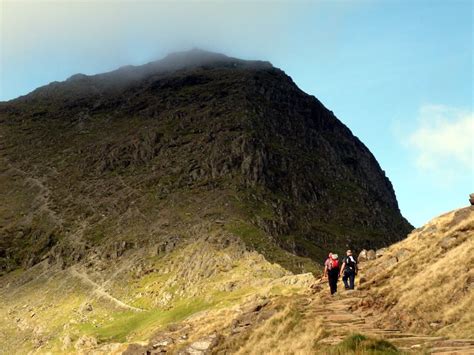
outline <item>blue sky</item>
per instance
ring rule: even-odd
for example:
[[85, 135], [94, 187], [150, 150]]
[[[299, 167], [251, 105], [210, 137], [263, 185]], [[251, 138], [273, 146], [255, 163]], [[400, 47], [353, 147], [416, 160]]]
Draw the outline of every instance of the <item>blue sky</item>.
[[198, 47], [242, 58], [268, 60], [291, 76], [300, 88], [317, 97], [369, 147], [393, 183], [402, 212], [416, 227], [437, 215], [468, 204], [468, 194], [474, 191], [473, 138], [474, 134], [473, 95], [473, 1], [467, 0], [298, 1], [232, 1], [216, 0], [212, 2], [184, 1], [164, 2], [160, 1], [84, 0], [80, 2], [61, 0], [46, 2], [39, 0], [0, 0], [0, 100], [9, 100], [54, 80], [62, 80], [78, 72], [92, 74], [110, 70], [126, 64], [139, 64], [162, 57], [169, 52]]

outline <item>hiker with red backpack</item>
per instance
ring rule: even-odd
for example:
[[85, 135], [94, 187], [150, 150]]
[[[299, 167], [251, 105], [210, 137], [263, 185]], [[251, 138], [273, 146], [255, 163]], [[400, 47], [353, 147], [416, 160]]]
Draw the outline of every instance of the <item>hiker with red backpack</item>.
[[327, 277], [330, 289], [331, 295], [337, 292], [337, 284], [339, 276], [340, 267], [339, 266], [338, 256], [337, 254], [329, 253], [328, 259], [325, 262], [323, 277]]

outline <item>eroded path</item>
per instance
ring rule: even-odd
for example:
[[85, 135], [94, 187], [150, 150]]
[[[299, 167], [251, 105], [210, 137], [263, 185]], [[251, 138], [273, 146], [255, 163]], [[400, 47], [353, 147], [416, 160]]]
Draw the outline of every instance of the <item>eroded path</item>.
[[84, 283], [88, 285], [92, 288], [92, 293], [99, 297], [103, 298], [111, 302], [117, 306], [126, 309], [141, 312], [142, 309], [131, 306], [125, 303], [114, 297], [105, 291], [103, 287], [95, 282], [91, 279], [90, 279], [88, 275], [78, 270], [74, 267], [70, 267], [70, 271], [72, 275], [78, 278]]
[[321, 344], [331, 345], [335, 345], [342, 341], [348, 334], [358, 333], [373, 337], [382, 338], [389, 341], [403, 351], [419, 353], [442, 354], [474, 354], [474, 339], [450, 339], [445, 337], [429, 336], [413, 334], [404, 332], [398, 329], [382, 329], [376, 326], [375, 317], [368, 313], [358, 310], [356, 306], [365, 295], [365, 293], [358, 291], [341, 291], [335, 297], [328, 296], [324, 296], [320, 298], [314, 299], [305, 307], [305, 315], [308, 317], [318, 317], [324, 319], [324, 323], [330, 336], [320, 341]]

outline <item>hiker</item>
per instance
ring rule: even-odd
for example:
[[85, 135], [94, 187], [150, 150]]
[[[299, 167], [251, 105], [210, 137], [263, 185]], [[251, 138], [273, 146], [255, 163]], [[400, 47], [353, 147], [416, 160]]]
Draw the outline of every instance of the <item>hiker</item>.
[[343, 263], [341, 269], [341, 273], [344, 284], [346, 290], [354, 290], [354, 281], [357, 274], [358, 270], [357, 262], [353, 255], [351, 250], [346, 250], [346, 256], [343, 260]]
[[339, 265], [338, 256], [337, 254], [329, 253], [328, 259], [325, 262], [323, 277], [328, 277], [328, 281], [330, 289], [331, 295], [337, 292], [337, 284], [339, 276]]

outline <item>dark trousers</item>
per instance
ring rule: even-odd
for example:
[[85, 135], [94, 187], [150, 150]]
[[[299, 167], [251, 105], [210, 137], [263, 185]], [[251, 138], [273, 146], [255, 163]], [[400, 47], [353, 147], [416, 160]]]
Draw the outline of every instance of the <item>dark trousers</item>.
[[343, 275], [342, 279], [344, 283], [345, 289], [354, 289], [355, 271], [351, 269], [346, 269], [343, 274]]
[[331, 294], [333, 294], [337, 292], [337, 285], [339, 274], [339, 269], [333, 269], [328, 271], [328, 280]]

